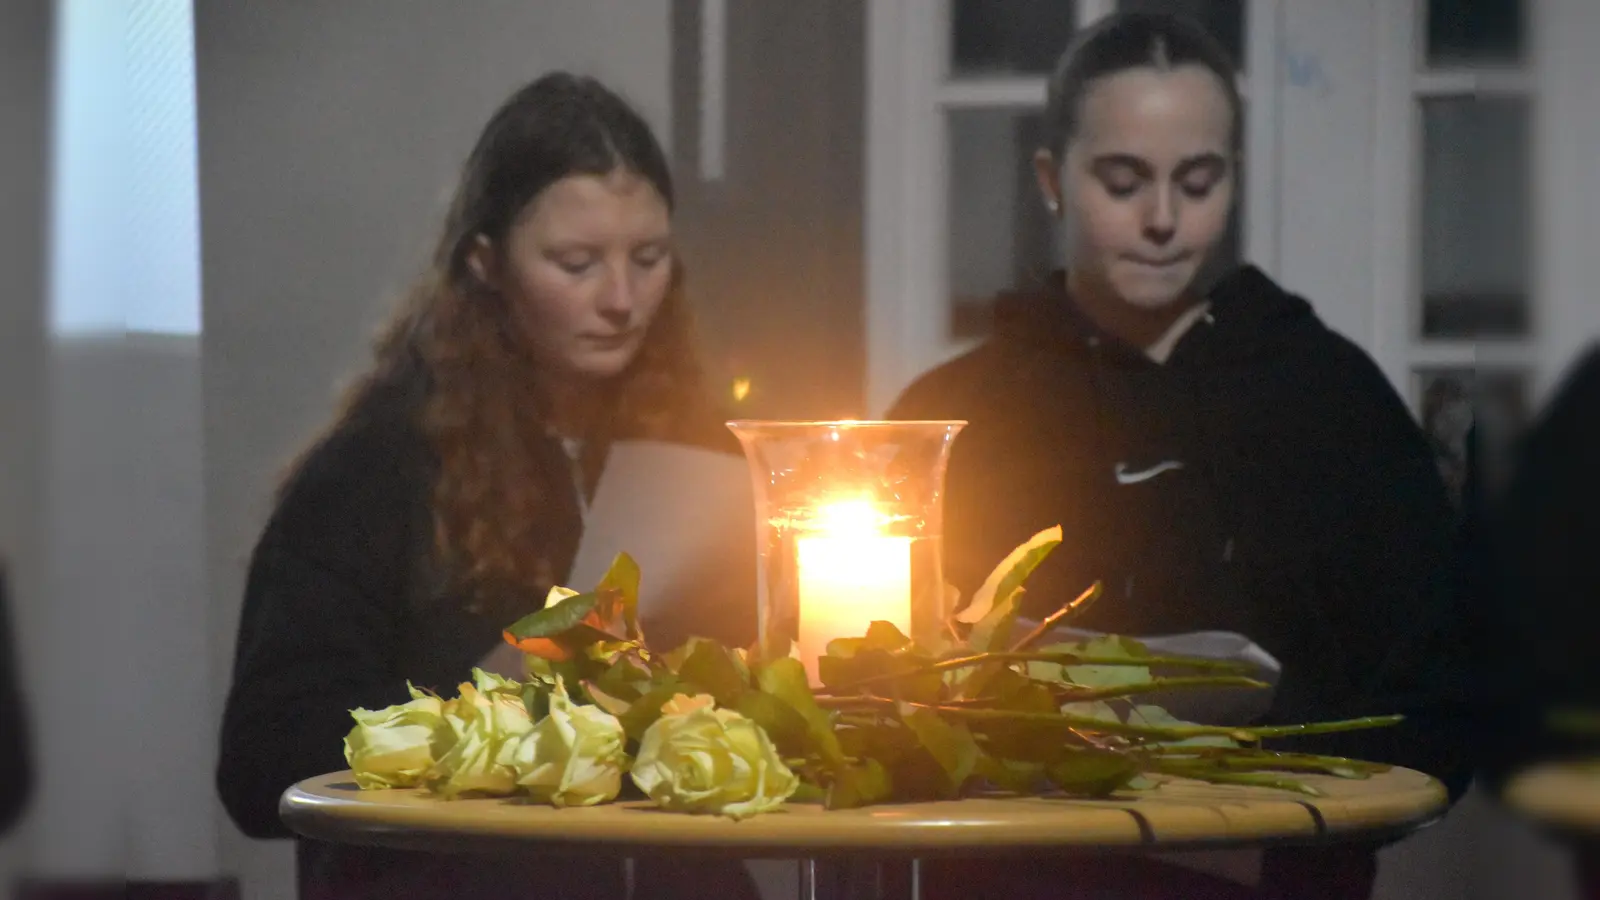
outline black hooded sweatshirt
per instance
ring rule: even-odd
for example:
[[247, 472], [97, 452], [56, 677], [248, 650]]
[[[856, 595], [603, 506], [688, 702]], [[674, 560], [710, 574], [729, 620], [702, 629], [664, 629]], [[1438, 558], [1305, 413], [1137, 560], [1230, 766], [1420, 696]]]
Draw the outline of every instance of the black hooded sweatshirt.
[[[252, 554], [236, 643], [233, 677], [223, 716], [216, 782], [220, 799], [233, 822], [250, 838], [290, 837], [278, 814], [281, 794], [300, 780], [347, 767], [341, 749], [355, 707], [377, 709], [408, 700], [407, 681], [450, 695], [488, 651], [500, 645], [503, 626], [542, 605], [547, 586], [498, 590], [476, 611], [436, 559], [429, 501], [439, 462], [420, 426], [426, 383], [413, 372], [376, 391], [307, 454], [287, 483]], [[577, 900], [623, 896], [625, 879], [618, 862], [534, 853], [491, 859], [300, 840], [297, 849], [298, 890], [302, 900], [434, 900], [452, 896], [485, 900]], [[553, 437], [533, 449], [550, 505], [531, 526], [534, 550], [549, 564], [550, 583], [565, 583], [583, 531], [582, 512], [569, 457]], [[690, 878], [680, 860], [641, 860], [635, 875], [662, 898], [691, 896], [752, 897], [758, 892], [738, 865], [713, 865]], [[681, 443], [737, 454], [732, 435], [710, 418], [681, 421]], [[721, 639], [753, 627], [753, 604], [747, 616], [732, 615], [698, 630]]]
[[17, 823], [24, 811], [33, 789], [32, 749], [30, 743], [27, 709], [21, 688], [19, 667], [15, 658], [16, 651], [8, 605], [5, 566], [0, 562], [0, 834], [4, 834]]
[[1487, 782], [1495, 789], [1523, 766], [1555, 758], [1600, 756], [1600, 736], [1552, 729], [1547, 716], [1558, 711], [1600, 711], [1600, 657], [1593, 648], [1600, 631], [1600, 569], [1594, 565], [1594, 548], [1600, 539], [1600, 521], [1594, 514], [1600, 499], [1600, 401], [1600, 345], [1588, 350], [1519, 445], [1516, 470], [1502, 495], [1484, 499], [1477, 512], [1474, 559], [1488, 564], [1477, 569], [1483, 612], [1478, 658], [1482, 660], [1482, 683], [1477, 695], [1484, 713], [1480, 743]]
[[1245, 266], [1224, 277], [1210, 293], [1211, 310], [1180, 339], [1165, 365], [1097, 328], [1073, 303], [1058, 272], [1044, 291], [999, 297], [996, 334], [982, 346], [920, 377], [894, 406], [890, 418], [961, 418], [970, 422], [953, 447], [946, 498], [946, 576], [968, 597], [998, 560], [1037, 531], [1060, 523], [1065, 541], [1029, 581], [1026, 611], [1040, 617], [1099, 579], [1107, 591], [1073, 626], [1139, 636], [1222, 629], [1247, 635], [1279, 660], [1284, 670], [1267, 722], [1284, 723], [1395, 713], [1409, 717], [1399, 728], [1286, 741], [1285, 748], [1358, 757], [1416, 768], [1442, 778], [1456, 798], [1469, 781], [1466, 628], [1453, 578], [1455, 516], [1426, 440], [1382, 372], [1359, 348], [1321, 323], [1306, 300], [1287, 293], [1256, 268]]

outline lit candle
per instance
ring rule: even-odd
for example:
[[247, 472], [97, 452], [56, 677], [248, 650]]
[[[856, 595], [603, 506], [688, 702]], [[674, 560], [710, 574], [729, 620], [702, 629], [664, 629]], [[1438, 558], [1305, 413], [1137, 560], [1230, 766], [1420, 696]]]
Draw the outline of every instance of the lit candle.
[[811, 680], [817, 681], [817, 660], [826, 653], [827, 643], [837, 638], [862, 636], [872, 621], [888, 621], [908, 635], [911, 630], [911, 538], [884, 534], [888, 519], [867, 500], [847, 500], [827, 504], [819, 508], [813, 528], [797, 539], [799, 621], [797, 650]]

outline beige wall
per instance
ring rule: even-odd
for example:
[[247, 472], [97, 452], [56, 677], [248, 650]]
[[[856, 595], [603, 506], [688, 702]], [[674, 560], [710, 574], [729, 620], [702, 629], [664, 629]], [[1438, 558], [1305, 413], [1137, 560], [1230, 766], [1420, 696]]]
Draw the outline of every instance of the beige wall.
[[736, 411], [741, 416], [785, 418], [863, 417], [865, 363], [862, 212], [864, 191], [865, 5], [859, 0], [733, 0], [727, 4], [725, 175], [718, 181], [704, 181], [698, 169], [701, 38], [698, 0], [674, 0], [675, 173], [681, 196], [679, 227], [706, 354], [717, 374], [752, 378], [754, 391]]

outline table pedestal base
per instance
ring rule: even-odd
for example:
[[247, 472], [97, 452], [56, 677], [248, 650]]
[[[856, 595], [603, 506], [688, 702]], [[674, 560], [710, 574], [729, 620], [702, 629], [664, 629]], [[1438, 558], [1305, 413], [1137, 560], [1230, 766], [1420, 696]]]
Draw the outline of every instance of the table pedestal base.
[[824, 859], [803, 859], [799, 866], [799, 900], [918, 900], [917, 862], [905, 860], [880, 860]]

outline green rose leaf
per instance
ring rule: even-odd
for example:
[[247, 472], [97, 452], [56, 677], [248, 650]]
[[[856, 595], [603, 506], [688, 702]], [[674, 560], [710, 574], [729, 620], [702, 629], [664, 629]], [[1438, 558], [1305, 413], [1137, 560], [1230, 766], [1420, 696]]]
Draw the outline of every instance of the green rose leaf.
[[981, 752], [971, 733], [961, 724], [947, 722], [932, 709], [918, 708], [902, 717], [902, 721], [917, 737], [921, 745], [939, 766], [945, 777], [940, 794], [948, 798], [956, 797], [967, 780], [974, 773]]
[[795, 803], [821, 804], [826, 802], [827, 790], [819, 785], [802, 780], [789, 802]]
[[[1015, 549], [990, 574], [973, 598], [972, 602], [955, 617], [957, 621], [974, 625], [966, 641], [971, 648], [980, 651], [1002, 651], [1011, 639], [1017, 617], [1017, 603], [1026, 580], [1043, 560], [1061, 543], [1062, 531], [1058, 525], [1035, 534], [1027, 543]], [[974, 698], [982, 693], [987, 683], [1003, 665], [990, 661], [973, 668], [958, 681], [958, 697]]]
[[[1161, 706], [1146, 704], [1133, 706], [1127, 717], [1127, 723], [1160, 727], [1187, 726], [1194, 724], [1177, 718]], [[1163, 746], [1186, 747], [1212, 747], [1237, 748], [1241, 744], [1226, 735], [1203, 735], [1180, 740], [1162, 742]]]
[[928, 667], [928, 660], [908, 654], [897, 654], [874, 646], [851, 647], [851, 656], [823, 656], [818, 661], [819, 679], [824, 686], [836, 691], [843, 691], [858, 683], [871, 681], [872, 692], [881, 695], [895, 694], [903, 699], [920, 703], [936, 703], [942, 698], [946, 681], [941, 673]]
[[613, 716], [620, 716], [626, 713], [632, 706], [632, 702], [610, 695], [593, 683], [584, 683], [582, 687], [592, 705]]
[[988, 754], [983, 754], [978, 757], [975, 773], [999, 790], [1017, 794], [1035, 794], [1045, 779], [1046, 766], [1041, 763], [1020, 761], [995, 757]]
[[624, 657], [616, 660], [601, 673], [594, 681], [595, 686], [608, 695], [617, 699], [631, 702], [641, 697], [651, 687], [651, 673], [645, 668], [633, 659]]
[[810, 689], [806, 673], [800, 661], [792, 658], [784, 658], [769, 662], [758, 670], [757, 677], [760, 689], [789, 705], [807, 722], [807, 735], [812, 748], [833, 768], [837, 769], [844, 764], [844, 756], [830, 716], [817, 703]]
[[912, 646], [912, 641], [890, 622], [876, 620], [870, 623], [865, 636], [857, 638], [838, 638], [829, 642], [826, 649], [826, 656], [848, 659], [863, 649], [871, 649], [892, 652], [904, 650]]
[[[596, 589], [596, 594], [609, 595], [618, 607], [625, 625], [625, 634], [631, 640], [644, 640], [638, 620], [638, 606], [641, 577], [641, 570], [636, 560], [626, 553], [618, 553]], [[609, 622], [615, 616], [607, 615], [604, 619]]]
[[853, 758], [874, 758], [893, 770], [905, 756], [920, 751], [919, 740], [914, 732], [891, 719], [882, 719], [870, 724], [857, 724], [839, 729], [838, 734], [840, 742], [846, 756]]
[[[1065, 729], [1028, 720], [1014, 721], [998, 719], [976, 726], [986, 738], [990, 752], [1012, 759], [1034, 763], [1051, 762], [1060, 755]], [[983, 696], [992, 700], [993, 708], [1005, 711], [1034, 714], [1055, 714], [1058, 710], [1059, 703], [1049, 688], [1010, 669], [996, 671]]]
[[1050, 781], [1069, 794], [1086, 797], [1105, 797], [1126, 786], [1130, 780], [1140, 773], [1140, 763], [1132, 757], [1115, 752], [1090, 749], [1071, 750], [1061, 759], [1047, 767], [1047, 775]]
[[888, 770], [877, 760], [867, 759], [858, 765], [845, 765], [835, 772], [833, 779], [828, 786], [824, 801], [825, 808], [832, 810], [857, 808], [889, 799], [893, 793], [893, 784]]
[[1112, 705], [1105, 701], [1092, 701], [1090, 702], [1078, 702], [1065, 704], [1060, 707], [1060, 712], [1064, 714], [1111, 723], [1121, 724], [1123, 719]]
[[790, 705], [774, 695], [760, 691], [746, 691], [739, 696], [736, 710], [762, 727], [784, 754], [803, 755], [813, 746], [809, 731], [809, 722]]
[[1013, 551], [993, 570], [965, 608], [956, 615], [957, 621], [974, 626], [968, 642], [975, 648], [982, 650], [999, 650], [1009, 638], [1016, 616], [1016, 602], [1025, 582], [1032, 573], [1062, 542], [1062, 531], [1059, 525], [1038, 533]]
[[506, 632], [516, 639], [563, 636], [584, 622], [584, 618], [595, 611], [600, 598], [597, 593], [571, 595], [554, 606], [548, 606], [525, 616], [507, 628]]
[[993, 699], [995, 708], [1006, 709], [1021, 712], [1054, 712], [1058, 706], [1055, 696], [1047, 685], [1024, 676], [1012, 669], [1002, 669], [997, 671], [987, 684], [983, 697]]
[[688, 651], [675, 667], [681, 683], [694, 687], [700, 692], [711, 694], [718, 705], [729, 708], [737, 707], [740, 696], [749, 688], [743, 666], [732, 652], [714, 641], [701, 638], [693, 638], [685, 647]]
[[627, 711], [618, 717], [628, 738], [636, 741], [642, 739], [644, 733], [661, 717], [661, 707], [675, 696], [683, 691], [683, 687], [675, 677], [667, 677], [652, 687], [636, 701], [632, 703]]

